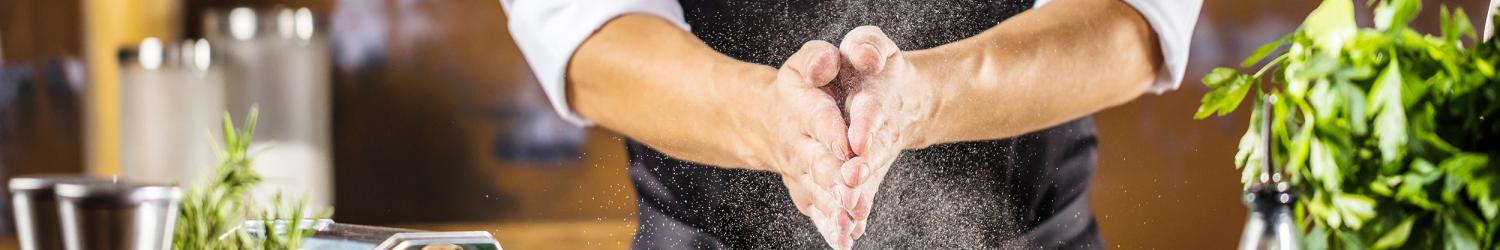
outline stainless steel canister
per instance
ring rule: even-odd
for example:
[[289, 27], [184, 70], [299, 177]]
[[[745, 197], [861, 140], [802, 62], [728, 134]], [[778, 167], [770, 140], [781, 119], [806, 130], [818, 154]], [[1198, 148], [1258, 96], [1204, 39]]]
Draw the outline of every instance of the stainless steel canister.
[[85, 184], [58, 184], [56, 188], [65, 250], [104, 249], [164, 250], [171, 248], [171, 238], [181, 199], [183, 194], [177, 187], [165, 185], [148, 185], [114, 182]]
[[54, 187], [60, 183], [76, 183], [80, 184], [106, 182], [107, 180], [87, 176], [75, 175], [38, 175], [12, 178], [9, 183], [14, 214], [20, 249], [27, 250], [39, 250], [62, 249], [62, 235], [58, 213], [58, 205]]

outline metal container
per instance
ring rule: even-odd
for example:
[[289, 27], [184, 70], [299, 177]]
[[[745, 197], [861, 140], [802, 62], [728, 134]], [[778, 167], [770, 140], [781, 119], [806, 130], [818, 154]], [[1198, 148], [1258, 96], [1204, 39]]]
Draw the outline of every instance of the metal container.
[[9, 183], [14, 214], [20, 249], [27, 250], [52, 249], [61, 249], [63, 245], [58, 212], [58, 205], [55, 192], [55, 186], [59, 183], [93, 183], [106, 182], [106, 180], [87, 176], [67, 175], [40, 175], [12, 178]]
[[[302, 243], [301, 248], [306, 249], [337, 250], [396, 250], [419, 249], [502, 250], [502, 248], [489, 232], [479, 231], [435, 232], [395, 228], [336, 223], [330, 220], [304, 220], [301, 227], [314, 229], [314, 234]], [[243, 229], [254, 237], [265, 237], [266, 228], [273, 230], [276, 235], [285, 235], [287, 222], [279, 219], [270, 227], [266, 227], [265, 221], [251, 220], [243, 223]]]
[[55, 189], [58, 200], [58, 211], [62, 224], [64, 248], [69, 250], [104, 249], [164, 250], [170, 248], [173, 229], [183, 194], [177, 187], [165, 185], [146, 185], [116, 182], [84, 184], [58, 184]]

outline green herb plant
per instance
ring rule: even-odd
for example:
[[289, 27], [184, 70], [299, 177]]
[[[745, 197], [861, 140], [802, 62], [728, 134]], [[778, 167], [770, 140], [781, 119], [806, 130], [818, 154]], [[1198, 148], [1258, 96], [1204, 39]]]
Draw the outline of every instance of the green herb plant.
[[[222, 134], [224, 147], [219, 149], [222, 160], [209, 178], [201, 184], [188, 190], [182, 202], [173, 237], [173, 250], [223, 250], [246, 249], [269, 250], [298, 249], [303, 240], [315, 233], [314, 229], [306, 225], [304, 214], [307, 201], [303, 200], [296, 204], [284, 206], [281, 195], [277, 194], [268, 208], [257, 208], [253, 206], [251, 190], [263, 180], [253, 169], [253, 158], [249, 153], [250, 143], [258, 117], [258, 109], [252, 108], [241, 130], [235, 129], [231, 118], [226, 112], [223, 118]], [[250, 235], [244, 226], [246, 221], [251, 215], [266, 222], [258, 229], [266, 234], [261, 237]], [[286, 221], [283, 233], [275, 233], [277, 219]], [[326, 218], [329, 213], [325, 211], [316, 218]]]
[[[1241, 139], [1234, 163], [1243, 171], [1241, 181], [1248, 186], [1258, 178], [1262, 161], [1271, 161], [1279, 173], [1287, 173], [1300, 198], [1294, 210], [1298, 224], [1305, 230], [1304, 245], [1310, 249], [1500, 249], [1500, 170], [1494, 157], [1500, 156], [1500, 116], [1500, 81], [1494, 65], [1500, 61], [1500, 47], [1491, 39], [1465, 48], [1464, 41], [1479, 41], [1465, 11], [1441, 8], [1441, 36], [1424, 35], [1406, 27], [1422, 8], [1419, 0], [1371, 0], [1375, 27], [1357, 27], [1352, 0], [1325, 0], [1296, 31], [1261, 47], [1239, 65], [1243, 68], [1265, 63], [1256, 72], [1244, 72], [1229, 68], [1216, 68], [1202, 79], [1211, 90], [1204, 96], [1195, 118], [1233, 113], [1248, 95], [1258, 99], [1274, 96], [1277, 100], [1268, 106], [1256, 100], [1249, 128]], [[1261, 138], [1263, 119], [1270, 119], [1270, 146]], [[1260, 156], [1267, 150], [1272, 150], [1270, 160]], [[1272, 117], [1262, 115], [1264, 109], [1271, 109]]]

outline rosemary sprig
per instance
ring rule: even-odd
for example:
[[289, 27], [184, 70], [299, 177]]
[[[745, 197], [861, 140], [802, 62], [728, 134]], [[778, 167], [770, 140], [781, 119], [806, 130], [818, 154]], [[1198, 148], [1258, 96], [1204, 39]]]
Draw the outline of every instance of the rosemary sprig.
[[[297, 249], [304, 240], [312, 235], [315, 229], [304, 226], [306, 199], [284, 208], [281, 195], [277, 194], [269, 208], [256, 209], [252, 205], [250, 191], [263, 180], [253, 169], [254, 158], [249, 154], [250, 143], [258, 120], [258, 109], [252, 107], [242, 129], [236, 129], [229, 114], [225, 112], [222, 128], [223, 146], [218, 153], [222, 159], [208, 181], [188, 190], [182, 202], [173, 237], [173, 249], [179, 250], [288, 249]], [[256, 237], [248, 233], [243, 226], [249, 215], [258, 213], [263, 225], [264, 237]], [[285, 233], [278, 233], [274, 229], [277, 220], [289, 221]], [[326, 210], [313, 218], [327, 218], [332, 210]]]

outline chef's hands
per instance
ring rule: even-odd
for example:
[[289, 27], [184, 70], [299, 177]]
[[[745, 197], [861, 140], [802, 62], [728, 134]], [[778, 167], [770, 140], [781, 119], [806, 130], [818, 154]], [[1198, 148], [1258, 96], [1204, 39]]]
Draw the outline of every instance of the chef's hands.
[[[781, 175], [799, 211], [810, 217], [829, 245], [835, 249], [849, 249], [855, 240], [863, 235], [873, 206], [873, 200], [891, 166], [903, 149], [923, 148], [933, 143], [927, 133], [927, 123], [937, 110], [940, 92], [880, 29], [872, 26], [861, 26], [849, 32], [838, 47], [823, 41], [808, 42], [785, 62], [778, 73], [770, 95], [773, 100], [769, 110], [761, 111], [772, 116], [759, 127], [773, 130], [762, 134], [781, 135], [773, 147], [781, 150], [766, 155], [774, 155], [771, 164]], [[846, 126], [836, 98], [842, 99], [850, 121]], [[823, 89], [842, 90], [832, 91], [844, 96], [833, 95]], [[827, 86], [837, 80], [836, 86]]]
[[839, 179], [838, 169], [852, 155], [846, 135], [847, 127], [833, 96], [821, 89], [836, 78], [840, 65], [838, 48], [825, 41], [810, 41], [790, 57], [779, 70], [767, 94], [771, 101], [763, 104], [766, 109], [756, 110], [762, 118], [751, 121], [750, 129], [762, 129], [759, 134], [772, 136], [765, 143], [774, 151], [757, 154], [772, 157], [763, 161], [780, 174], [797, 209], [811, 219], [828, 244], [835, 249], [849, 249], [853, 243], [851, 233], [854, 229], [851, 215], [841, 201], [844, 191], [850, 190]]
[[916, 66], [910, 62], [897, 45], [878, 28], [873, 26], [863, 26], [850, 31], [843, 39], [839, 49], [847, 63], [840, 73], [840, 82], [848, 91], [845, 107], [850, 117], [848, 136], [853, 151], [857, 156], [844, 163], [840, 171], [842, 182], [853, 191], [841, 201], [845, 207], [852, 208], [850, 212], [856, 223], [852, 236], [857, 239], [863, 235], [872, 207], [874, 198], [891, 166], [903, 149], [923, 148], [933, 143], [925, 133], [928, 128], [927, 123], [937, 110], [941, 94], [932, 82], [927, 81]]

